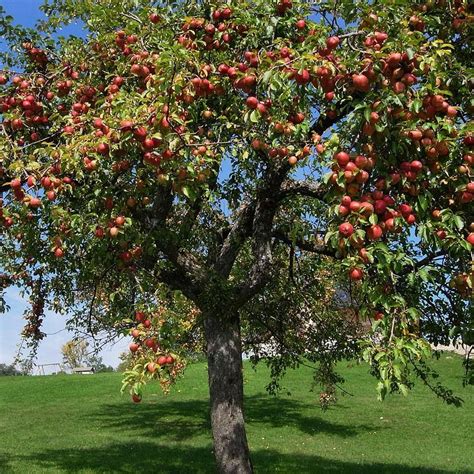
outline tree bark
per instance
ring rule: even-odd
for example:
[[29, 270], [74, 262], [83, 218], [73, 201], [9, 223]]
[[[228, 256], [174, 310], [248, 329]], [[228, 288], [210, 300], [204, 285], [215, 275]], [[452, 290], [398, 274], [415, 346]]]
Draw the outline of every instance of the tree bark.
[[208, 369], [211, 412], [211, 423], [214, 442], [214, 452], [218, 470], [222, 474], [249, 474], [253, 472], [246, 435], [243, 410], [243, 384], [240, 321], [238, 314], [224, 315], [209, 312], [204, 315], [204, 327], [207, 344]]

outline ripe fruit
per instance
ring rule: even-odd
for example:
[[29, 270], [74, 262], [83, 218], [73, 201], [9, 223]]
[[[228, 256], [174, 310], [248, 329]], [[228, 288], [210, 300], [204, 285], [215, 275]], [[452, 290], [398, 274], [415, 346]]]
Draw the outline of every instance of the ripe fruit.
[[361, 203], [358, 201], [352, 201], [349, 206], [350, 211], [353, 212], [359, 212], [361, 208]]
[[94, 127], [99, 129], [103, 127], [104, 125], [104, 123], [101, 118], [95, 118], [92, 123], [92, 124]]
[[132, 337], [137, 338], [140, 336], [140, 331], [136, 328], [131, 331], [131, 333]]
[[357, 90], [364, 92], [368, 91], [369, 89], [370, 84], [368, 79], [366, 75], [360, 74], [355, 74], [352, 76], [352, 80], [354, 85]]
[[21, 188], [21, 180], [18, 178], [14, 178], [16, 179], [11, 180], [10, 185], [12, 189], [17, 189]]
[[155, 363], [151, 362], [149, 363], [148, 363], [146, 367], [148, 372], [153, 373], [156, 371], [156, 367]]
[[363, 277], [363, 273], [362, 269], [357, 268], [353, 268], [349, 270], [349, 277], [354, 281], [360, 281]]
[[161, 17], [156, 13], [152, 13], [149, 15], [149, 19], [152, 23], [156, 24], [157, 23], [161, 20]]
[[115, 224], [119, 226], [122, 226], [125, 222], [125, 217], [123, 216], [118, 216], [115, 220]]
[[379, 311], [375, 313], [374, 318], [375, 321], [378, 321], [383, 319], [384, 315], [382, 312]]
[[144, 321], [146, 316], [145, 317], [145, 313], [140, 311], [137, 311], [135, 314], [135, 320], [140, 323]]
[[474, 246], [474, 232], [472, 233], [470, 233], [466, 238], [467, 242], [471, 245]]
[[345, 222], [346, 223], [342, 223], [339, 227], [339, 232], [342, 236], [347, 237], [349, 237], [353, 234], [354, 230], [354, 229], [351, 223]]
[[350, 160], [350, 156], [345, 152], [340, 151], [342, 152], [337, 153], [334, 157], [339, 165], [340, 167], [344, 167], [348, 164]]
[[140, 403], [142, 399], [140, 395], [136, 394], [133, 394], [132, 397], [133, 402], [136, 403]]
[[399, 209], [402, 214], [402, 215], [406, 216], [412, 213], [412, 208], [410, 205], [406, 204], [401, 204], [399, 207]]
[[373, 241], [377, 240], [381, 238], [383, 234], [382, 228], [378, 225], [373, 225], [367, 229], [367, 235], [368, 239]]
[[174, 363], [174, 358], [171, 356], [167, 356], [166, 359], [166, 364], [170, 365]]
[[328, 49], [336, 49], [340, 42], [340, 38], [336, 36], [332, 36], [326, 40], [326, 45]]
[[154, 339], [150, 338], [146, 338], [144, 342], [147, 347], [149, 348], [153, 348], [155, 346], [155, 342]]
[[415, 160], [410, 163], [410, 165], [411, 171], [418, 172], [419, 172], [423, 169], [423, 165], [420, 161], [416, 160]]
[[387, 207], [387, 203], [383, 200], [376, 200], [374, 204], [374, 210], [376, 214], [382, 214], [386, 211]]
[[106, 155], [109, 151], [109, 145], [105, 143], [100, 143], [97, 147], [97, 151], [99, 154]]
[[105, 234], [105, 232], [103, 228], [101, 227], [97, 227], [95, 231], [95, 236], [98, 238], [103, 238]]
[[347, 196], [343, 196], [342, 200], [341, 198], [341, 203], [342, 205], [347, 207], [350, 206], [352, 199], [351, 197], [346, 195]]
[[350, 213], [350, 209], [348, 207], [341, 205], [340, 205], [338, 209], [339, 213], [339, 215], [344, 216], [348, 215]]
[[64, 256], [64, 252], [62, 248], [60, 247], [56, 247], [54, 250], [54, 256], [57, 258], [62, 258]]
[[246, 103], [248, 107], [252, 109], [256, 109], [258, 107], [259, 103], [258, 99], [255, 97], [251, 96], [246, 99]]
[[161, 366], [163, 366], [167, 364], [167, 357], [165, 356], [160, 356], [159, 358], [158, 356], [157, 363]]
[[304, 19], [301, 19], [296, 22], [296, 28], [301, 30], [305, 28], [306, 27], [306, 23]]
[[129, 350], [133, 353], [137, 352], [139, 348], [139, 344], [135, 343], [130, 343], [129, 348]]
[[41, 206], [41, 200], [38, 198], [34, 197], [30, 199], [29, 204], [28, 202], [29, 207], [33, 208], [37, 208]]

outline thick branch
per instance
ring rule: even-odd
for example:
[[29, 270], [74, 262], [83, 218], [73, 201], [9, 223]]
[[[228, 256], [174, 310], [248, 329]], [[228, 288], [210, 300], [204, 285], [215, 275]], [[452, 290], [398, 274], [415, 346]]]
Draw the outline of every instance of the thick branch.
[[328, 115], [321, 115], [314, 123], [310, 128], [310, 135], [314, 133], [322, 135], [333, 125], [348, 115], [353, 111], [356, 104], [352, 103], [338, 112], [340, 113], [333, 117], [328, 117]]
[[238, 289], [238, 299], [242, 304], [247, 301], [264, 287], [268, 279], [273, 259], [272, 250], [272, 231], [274, 218], [278, 208], [280, 188], [283, 182], [288, 173], [290, 166], [286, 163], [276, 167], [270, 163], [262, 186], [257, 192], [255, 211], [252, 223], [252, 232], [253, 242], [252, 249], [254, 258], [254, 262], [249, 274], [248, 281]]
[[252, 223], [255, 212], [255, 203], [244, 202], [237, 212], [235, 221], [227, 235], [221, 248], [214, 267], [218, 274], [225, 278], [229, 275], [236, 258], [242, 247], [246, 239], [251, 232], [252, 228]]
[[304, 196], [313, 197], [317, 199], [322, 199], [325, 193], [325, 189], [323, 187], [321, 183], [313, 181], [305, 180], [285, 180], [282, 184], [280, 191], [280, 196], [285, 197], [291, 195], [299, 195]]
[[324, 255], [332, 257], [335, 257], [335, 252], [327, 247], [324, 243], [319, 243], [315, 241], [311, 242], [306, 240], [300, 239], [293, 240], [285, 233], [282, 230], [278, 229], [273, 232], [273, 237], [278, 240], [288, 245], [295, 246], [299, 248], [304, 251], [310, 252], [315, 254]]

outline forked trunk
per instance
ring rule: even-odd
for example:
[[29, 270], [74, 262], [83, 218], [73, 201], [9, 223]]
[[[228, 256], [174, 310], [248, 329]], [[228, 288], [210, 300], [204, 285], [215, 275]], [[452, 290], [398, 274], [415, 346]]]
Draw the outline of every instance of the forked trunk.
[[214, 450], [218, 471], [223, 474], [245, 474], [253, 472], [246, 435], [243, 411], [243, 382], [241, 348], [240, 323], [238, 315], [233, 315], [229, 318], [214, 314], [208, 314], [205, 318], [204, 324], [207, 347], [208, 369], [211, 407], [211, 421], [214, 444]]

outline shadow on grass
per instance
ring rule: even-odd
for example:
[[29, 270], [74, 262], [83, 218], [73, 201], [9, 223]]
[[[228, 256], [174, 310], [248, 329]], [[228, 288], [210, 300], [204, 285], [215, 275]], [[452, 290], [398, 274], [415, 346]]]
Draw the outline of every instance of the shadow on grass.
[[[98, 426], [105, 436], [103, 444], [94, 444], [85, 437], [81, 447], [56, 448], [49, 447], [33, 452], [18, 452], [12, 461], [31, 467], [31, 472], [38, 470], [49, 472], [61, 471], [71, 473], [86, 471], [97, 473], [135, 473], [188, 474], [215, 473], [211, 442], [208, 403], [203, 400], [192, 400], [160, 399], [156, 401], [150, 398], [142, 404], [134, 405], [127, 402], [98, 406], [96, 411], [88, 415], [91, 424]], [[247, 422], [252, 425], [261, 425], [262, 429], [274, 427], [291, 427], [307, 434], [329, 433], [342, 438], [351, 437], [368, 430], [374, 430], [374, 426], [336, 424], [319, 417], [316, 407], [308, 416], [304, 413], [311, 405], [294, 400], [273, 398], [266, 396], [252, 396], [246, 398]], [[283, 454], [277, 450], [252, 450], [252, 457], [257, 474], [283, 473], [288, 474], [299, 473], [396, 474], [447, 474], [453, 471], [447, 471], [395, 464], [369, 463], [361, 464], [329, 459], [317, 455]]]
[[[215, 473], [211, 449], [207, 448], [184, 447], [180, 449], [147, 442], [134, 442], [136, 443], [110, 444], [102, 447], [83, 449], [46, 449], [39, 453], [17, 457], [30, 466], [33, 473], [37, 468], [51, 472], [59, 470], [73, 473], [85, 470], [100, 473], [147, 473], [170, 474], [194, 474]], [[259, 450], [252, 453], [256, 474], [268, 474], [276, 472], [290, 474], [297, 472], [301, 474], [324, 473], [363, 474], [448, 474], [453, 471], [448, 471], [395, 464], [372, 463], [360, 464], [332, 460], [317, 456], [294, 454], [283, 454], [273, 450]]]
[[[105, 429], [134, 431], [137, 436], [154, 436], [160, 438], [165, 432], [167, 438], [176, 441], [183, 441], [204, 433], [210, 433], [209, 407], [208, 402], [200, 399], [187, 401], [169, 400], [161, 398], [158, 402], [146, 402], [138, 406], [130, 403], [110, 404], [104, 405], [97, 411], [87, 416], [93, 421]], [[274, 398], [265, 395], [246, 397], [245, 404], [246, 422], [253, 425], [265, 425], [269, 428], [291, 427], [307, 434], [327, 433], [342, 437], [351, 437], [365, 431], [380, 431], [380, 426], [360, 424], [356, 425], [352, 424], [348, 425], [330, 422], [318, 416], [318, 407], [294, 400]], [[309, 415], [304, 414], [304, 410], [312, 409], [313, 413]]]
[[11, 467], [10, 466], [10, 461], [8, 457], [4, 455], [0, 454], [0, 473], [5, 474], [7, 474], [13, 472]]

